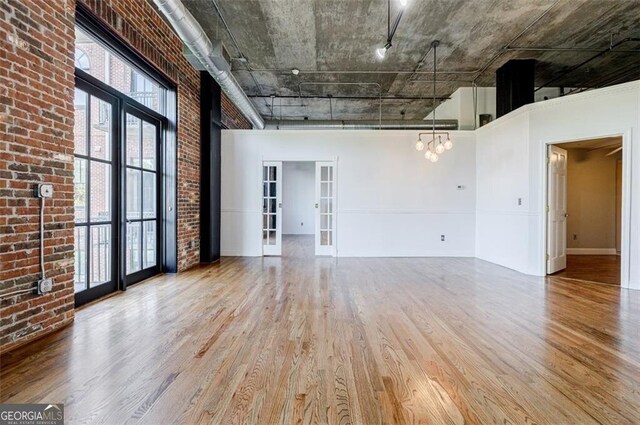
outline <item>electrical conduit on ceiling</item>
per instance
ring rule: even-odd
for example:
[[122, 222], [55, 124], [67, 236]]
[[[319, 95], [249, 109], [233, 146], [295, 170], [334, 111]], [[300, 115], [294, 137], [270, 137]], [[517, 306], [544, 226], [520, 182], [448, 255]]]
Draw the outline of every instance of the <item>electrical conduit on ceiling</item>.
[[153, 0], [158, 8], [165, 16], [186, 45], [220, 86], [223, 91], [238, 108], [249, 120], [255, 128], [264, 129], [265, 125], [264, 120], [256, 109], [230, 71], [219, 69], [212, 59], [213, 45], [199, 23], [185, 7], [180, 0]]

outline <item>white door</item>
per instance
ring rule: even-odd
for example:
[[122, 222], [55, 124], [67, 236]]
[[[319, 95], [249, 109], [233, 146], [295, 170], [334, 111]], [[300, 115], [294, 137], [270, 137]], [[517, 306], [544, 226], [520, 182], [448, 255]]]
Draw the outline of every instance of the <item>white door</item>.
[[548, 157], [548, 204], [547, 211], [548, 233], [547, 256], [547, 273], [551, 274], [566, 268], [566, 262], [567, 202], [567, 151], [555, 146], [549, 146]]
[[263, 255], [268, 256], [280, 256], [282, 248], [282, 162], [263, 162], [263, 224], [262, 228], [263, 250]]
[[335, 193], [336, 189], [335, 184], [335, 166], [334, 162], [316, 162], [316, 172], [315, 176], [316, 184], [316, 207], [315, 255], [335, 255], [335, 230], [336, 226], [335, 213], [336, 206], [335, 199]]

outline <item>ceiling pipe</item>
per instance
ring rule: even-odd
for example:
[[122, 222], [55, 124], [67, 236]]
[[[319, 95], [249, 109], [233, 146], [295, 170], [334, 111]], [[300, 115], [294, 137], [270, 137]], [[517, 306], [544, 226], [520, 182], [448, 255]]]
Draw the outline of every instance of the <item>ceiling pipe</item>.
[[220, 86], [222, 90], [255, 127], [264, 130], [265, 124], [263, 119], [236, 80], [230, 71], [219, 69], [212, 59], [213, 45], [199, 23], [185, 7], [180, 0], [153, 0], [157, 6], [186, 45]]
[[608, 48], [599, 52], [582, 62], [572, 67], [565, 71], [538, 87], [535, 91], [537, 91], [545, 87], [547, 87], [552, 83], [557, 81], [589, 63], [598, 58], [605, 55], [610, 52], [615, 51], [616, 47], [626, 43], [633, 42], [640, 42], [640, 38], [627, 37], [627, 38], [621, 40], [616, 43], [612, 43]]
[[[385, 120], [383, 121], [375, 120], [282, 120], [268, 120], [266, 123], [266, 129], [279, 130], [324, 130], [328, 129], [345, 130], [432, 130], [434, 125], [433, 121], [417, 120]], [[457, 120], [435, 120], [435, 130], [458, 130], [458, 124]]]

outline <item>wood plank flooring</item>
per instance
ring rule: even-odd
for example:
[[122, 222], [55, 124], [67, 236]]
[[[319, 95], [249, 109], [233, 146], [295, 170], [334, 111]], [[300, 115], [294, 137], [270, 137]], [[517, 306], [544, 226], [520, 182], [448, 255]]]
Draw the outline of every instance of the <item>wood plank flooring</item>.
[[462, 424], [640, 424], [640, 292], [562, 279], [529, 277], [476, 259], [440, 258], [399, 259], [309, 258], [293, 245], [285, 247], [285, 258], [224, 258], [219, 265], [200, 267], [178, 275], [164, 275], [131, 288], [126, 292], [78, 311], [74, 325], [2, 358], [0, 402], [64, 402], [68, 424], [379, 424], [383, 423]]
[[567, 268], [553, 275], [555, 277], [562, 277], [589, 281], [616, 285], [620, 285], [621, 281], [621, 257], [616, 255], [567, 255]]

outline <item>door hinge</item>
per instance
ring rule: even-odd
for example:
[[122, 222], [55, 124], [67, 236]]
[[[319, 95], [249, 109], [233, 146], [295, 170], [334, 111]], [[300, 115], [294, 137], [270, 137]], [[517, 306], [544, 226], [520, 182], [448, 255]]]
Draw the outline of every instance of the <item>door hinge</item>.
[[546, 259], [549, 260], [550, 258], [549, 254], [546, 254]]
[[546, 207], [546, 212], [549, 212], [550, 211], [550, 207], [548, 204]]

